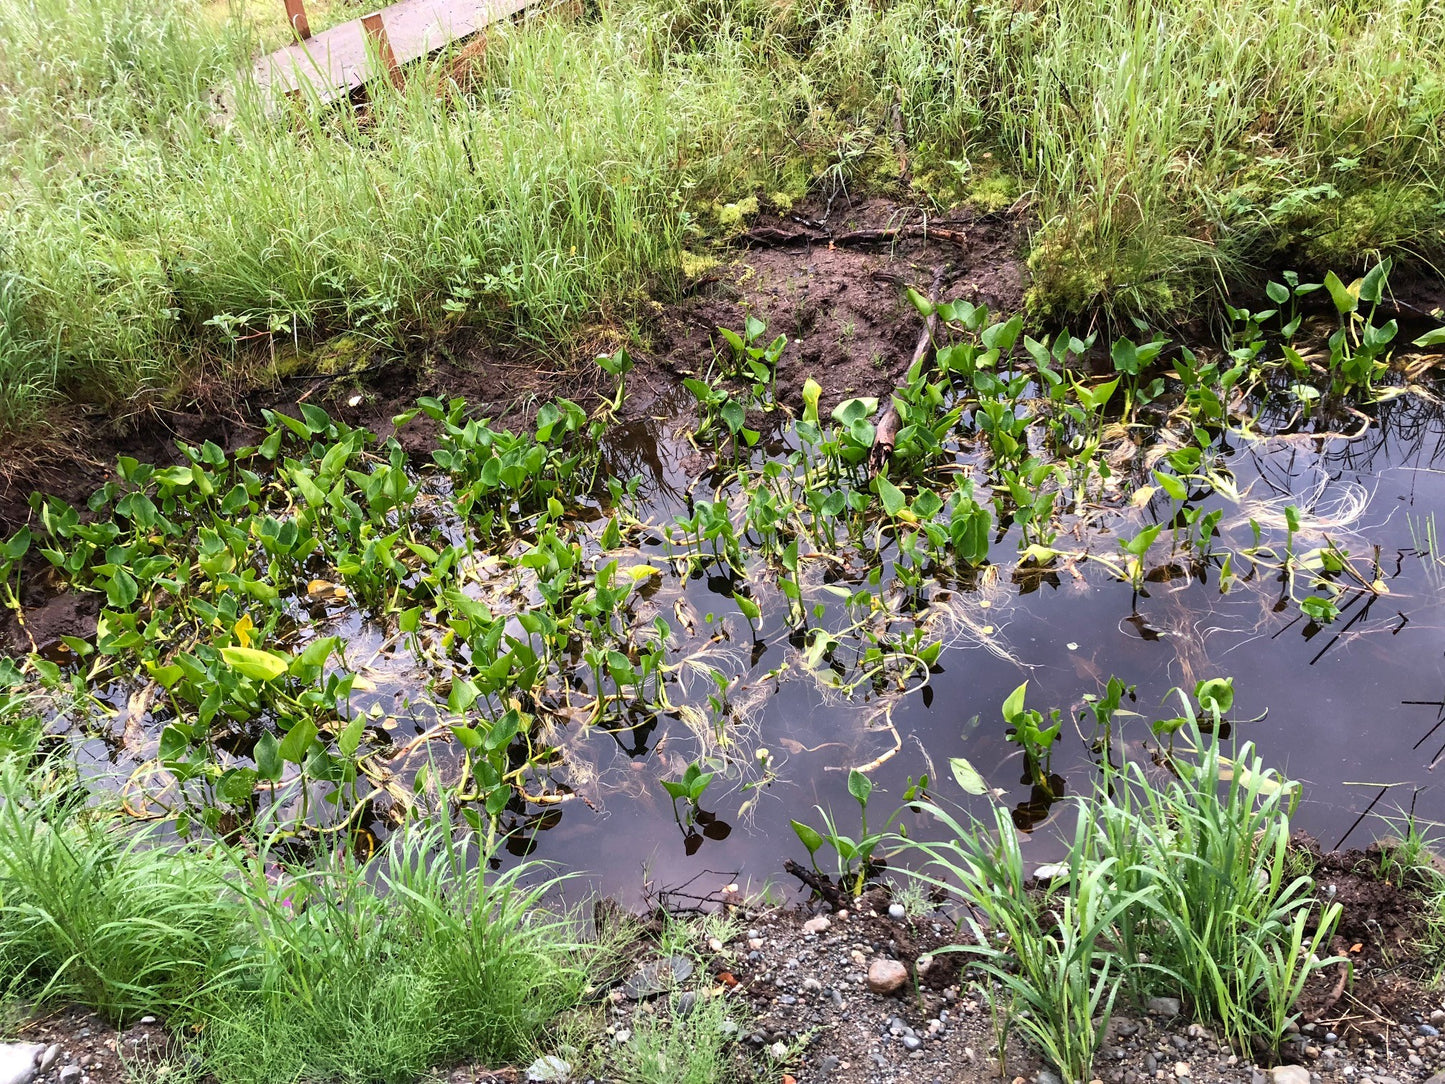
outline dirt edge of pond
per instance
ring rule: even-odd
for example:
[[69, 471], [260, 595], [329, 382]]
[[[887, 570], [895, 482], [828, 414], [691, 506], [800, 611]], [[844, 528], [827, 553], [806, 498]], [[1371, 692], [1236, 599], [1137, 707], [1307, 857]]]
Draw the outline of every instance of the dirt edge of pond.
[[[785, 403], [800, 404], [803, 381], [813, 375], [824, 387], [825, 405], [849, 394], [886, 395], [908, 363], [922, 325], [902, 292], [905, 283], [926, 290], [936, 269], [944, 267], [943, 292], [1011, 312], [1022, 304], [1027, 272], [1022, 261], [1023, 223], [1005, 216], [960, 215], [937, 223], [915, 208], [875, 198], [833, 211], [840, 233], [874, 233], [878, 237], [846, 243], [761, 244], [742, 238], [715, 246], [676, 300], [647, 303], [640, 323], [647, 342], [632, 347], [636, 360], [621, 417], [644, 415], [675, 395], [682, 377], [706, 370], [713, 357], [717, 326], [741, 329], [751, 314], [791, 341], [778, 366], [777, 395]], [[255, 438], [263, 409], [293, 410], [299, 402], [315, 403], [385, 439], [396, 431], [391, 419], [423, 396], [464, 396], [478, 412], [505, 426], [526, 425], [540, 402], [564, 395], [591, 409], [613, 394], [612, 380], [592, 365], [567, 366], [541, 352], [499, 351], [476, 332], [463, 332], [406, 358], [387, 360], [369, 354], [349, 359], [343, 373], [277, 376], [251, 392], [221, 380], [192, 388], [189, 406], [120, 417], [78, 403], [55, 411], [48, 430], [12, 440], [0, 450], [0, 535], [7, 535], [30, 519], [29, 496], [38, 491], [79, 506], [112, 476], [118, 454], [160, 464], [176, 461], [175, 440], [236, 448]], [[821, 210], [804, 206], [790, 216], [763, 215], [754, 224], [755, 232], [808, 233], [796, 224]], [[432, 432], [422, 419], [399, 436], [410, 454], [428, 453]], [[602, 327], [592, 338], [609, 350], [624, 341], [620, 327]]]

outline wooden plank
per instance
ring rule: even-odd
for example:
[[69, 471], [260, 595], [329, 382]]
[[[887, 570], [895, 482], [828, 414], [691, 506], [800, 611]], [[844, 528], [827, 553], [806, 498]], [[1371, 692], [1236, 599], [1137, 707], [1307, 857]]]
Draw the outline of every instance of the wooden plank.
[[399, 63], [390, 43], [389, 35], [382, 14], [378, 11], [363, 17], [361, 21], [364, 34], [369, 44], [369, 49], [374, 49], [376, 57], [393, 85], [400, 87], [402, 82]]
[[[325, 103], [344, 97], [378, 74], [368, 60], [367, 35], [361, 18], [343, 23], [261, 58], [251, 70], [257, 87], [273, 102], [291, 94]], [[380, 11], [392, 55], [399, 66], [428, 55], [455, 40], [470, 36], [489, 24], [526, 8], [534, 0], [403, 0]]]
[[285, 8], [289, 24], [298, 40], [305, 40], [311, 38], [311, 32], [305, 11], [303, 0], [284, 0]]

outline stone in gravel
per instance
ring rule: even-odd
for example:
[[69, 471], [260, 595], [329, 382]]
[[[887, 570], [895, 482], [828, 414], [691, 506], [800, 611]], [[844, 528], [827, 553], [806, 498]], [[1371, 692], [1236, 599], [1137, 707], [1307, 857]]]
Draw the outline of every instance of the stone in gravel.
[[[572, 1078], [572, 1066], [554, 1054], [548, 1054], [527, 1065], [527, 1080], [533, 1081], [533, 1084], [564, 1084]], [[65, 1084], [65, 1070], [61, 1070], [61, 1084]]]
[[1173, 1071], [1174, 1075], [1177, 1079], [1187, 1079], [1190, 1075], [1190, 1066], [1188, 1062], [1175, 1062]]
[[1310, 1072], [1302, 1066], [1294, 1065], [1280, 1065], [1269, 1070], [1269, 1076], [1272, 1084], [1310, 1084]]
[[818, 1067], [820, 1075], [829, 1075], [837, 1070], [841, 1064], [839, 1058], [833, 1055], [826, 1055], [820, 1061]]
[[896, 921], [902, 921], [906, 916], [906, 909], [900, 903], [891, 903], [888, 908], [888, 913], [891, 918]]
[[689, 990], [681, 993], [676, 999], [673, 1012], [677, 1016], [684, 1017], [691, 1013], [695, 1006], [697, 996], [694, 991]]
[[1121, 1039], [1132, 1037], [1138, 1033], [1140, 1029], [1139, 1023], [1126, 1017], [1114, 1017], [1111, 1024], [1114, 1035]]
[[934, 962], [934, 957], [930, 954], [925, 954], [919, 956], [915, 963], [915, 969], [920, 980], [928, 973]]
[[805, 934], [820, 934], [828, 930], [832, 924], [826, 915], [818, 915], [809, 919], [804, 923], [802, 928]]
[[1440, 1033], [1436, 1027], [1428, 1024], [1420, 1024], [1418, 1028], [1421, 1035], [1429, 1037], [1437, 1037]]
[[769, 1051], [773, 1058], [780, 1061], [788, 1055], [788, 1047], [786, 1043], [779, 1041], [772, 1044]]
[[37, 1071], [42, 1074], [48, 1072], [58, 1058], [60, 1051], [60, 1043], [52, 1043], [36, 1059]]
[[1180, 998], [1156, 997], [1150, 999], [1147, 1004], [1147, 1011], [1152, 1015], [1168, 1017], [1174, 1017], [1179, 1015], [1182, 1007]]
[[867, 972], [867, 984], [871, 991], [882, 996], [886, 996], [895, 993], [908, 983], [908, 969], [898, 961], [879, 958], [872, 961]]
[[902, 1038], [902, 1043], [905, 1048], [910, 1051], [918, 1050], [922, 1045], [922, 1040], [912, 1033]]
[[1062, 1084], [1062, 1081], [1058, 1074], [1051, 1070], [1047, 1069], [1041, 1069], [1035, 1077], [1035, 1084]]
[[623, 985], [622, 994], [632, 1000], [642, 1000], [655, 996], [684, 981], [693, 974], [694, 966], [689, 957], [674, 955], [663, 960], [653, 961], [642, 966], [636, 974]]
[[60, 1084], [74, 1084], [78, 1081], [82, 1074], [81, 1068], [77, 1065], [67, 1065], [60, 1070], [58, 1077]]
[[0, 1044], [0, 1084], [28, 1084], [36, 1075], [38, 1062], [46, 1048], [40, 1044], [24, 1043]]

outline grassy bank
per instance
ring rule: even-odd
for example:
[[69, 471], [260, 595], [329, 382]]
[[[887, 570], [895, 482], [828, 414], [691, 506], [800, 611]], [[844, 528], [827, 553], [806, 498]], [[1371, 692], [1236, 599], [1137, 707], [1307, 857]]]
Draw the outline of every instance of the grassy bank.
[[917, 192], [941, 206], [1026, 207], [1038, 225], [1031, 242], [1034, 308], [1045, 315], [1092, 309], [1179, 314], [1248, 268], [1275, 260], [1345, 267], [1379, 251], [1426, 262], [1441, 252], [1445, 210], [1439, 183], [1445, 86], [1445, 12], [1423, 0], [1382, 0], [1320, 7], [1296, 2], [1147, 0], [1121, 12], [1074, 4], [797, 3], [613, 0], [576, 15], [559, 11], [492, 34], [484, 60], [456, 69], [444, 60], [364, 110], [268, 118], [246, 102], [225, 127], [213, 127], [211, 89], [275, 32], [274, 15], [238, 7], [231, 18], [187, 0], [0, 0], [0, 172], [0, 426], [21, 426], [58, 395], [116, 403], [238, 364], [238, 341], [308, 341], [347, 328], [396, 346], [434, 337], [465, 320], [502, 337], [565, 345], [594, 323], [631, 318], [645, 294], [666, 298], [679, 280], [683, 252], [724, 228], [729, 206], [755, 195], [785, 203], [817, 188], [861, 190], [898, 181], [901, 151], [890, 120], [897, 103]]
[[13, 757], [0, 763], [0, 900], [0, 1000], [81, 1005], [124, 1024], [146, 1013], [161, 1015], [178, 1035], [195, 1037], [189, 1045], [215, 1080], [234, 1082], [313, 1079], [402, 1081], [463, 1057], [490, 1059], [494, 1064], [529, 1059], [563, 1012], [577, 1006], [592, 971], [609, 951], [606, 945], [584, 945], [571, 918], [542, 909], [556, 886], [526, 867], [494, 877], [444, 824], [418, 828], [400, 836], [379, 856], [364, 865], [344, 854], [304, 856], [278, 837], [275, 849], [203, 840], [181, 845], [157, 831], [136, 828], [115, 804], [76, 785], [71, 767], [53, 761], [37, 769]]

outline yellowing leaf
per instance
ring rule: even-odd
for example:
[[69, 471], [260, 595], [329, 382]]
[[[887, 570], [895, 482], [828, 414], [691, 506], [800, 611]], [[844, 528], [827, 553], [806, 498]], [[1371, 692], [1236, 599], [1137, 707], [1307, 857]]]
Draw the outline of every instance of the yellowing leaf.
[[642, 564], [629, 567], [625, 570], [626, 574], [635, 582], [639, 582], [652, 576], [661, 575], [661, 570], [654, 566], [647, 564]]
[[267, 651], [245, 647], [227, 647], [221, 649], [220, 653], [225, 662], [234, 670], [246, 676], [257, 680], [268, 681], [276, 679], [287, 672], [290, 660]]
[[242, 648], [251, 648], [251, 638], [250, 634], [254, 626], [252, 620], [249, 615], [243, 615], [235, 622], [232, 631]]
[[323, 579], [312, 579], [307, 585], [307, 595], [314, 600], [337, 599], [346, 597], [347, 592], [345, 587]]

